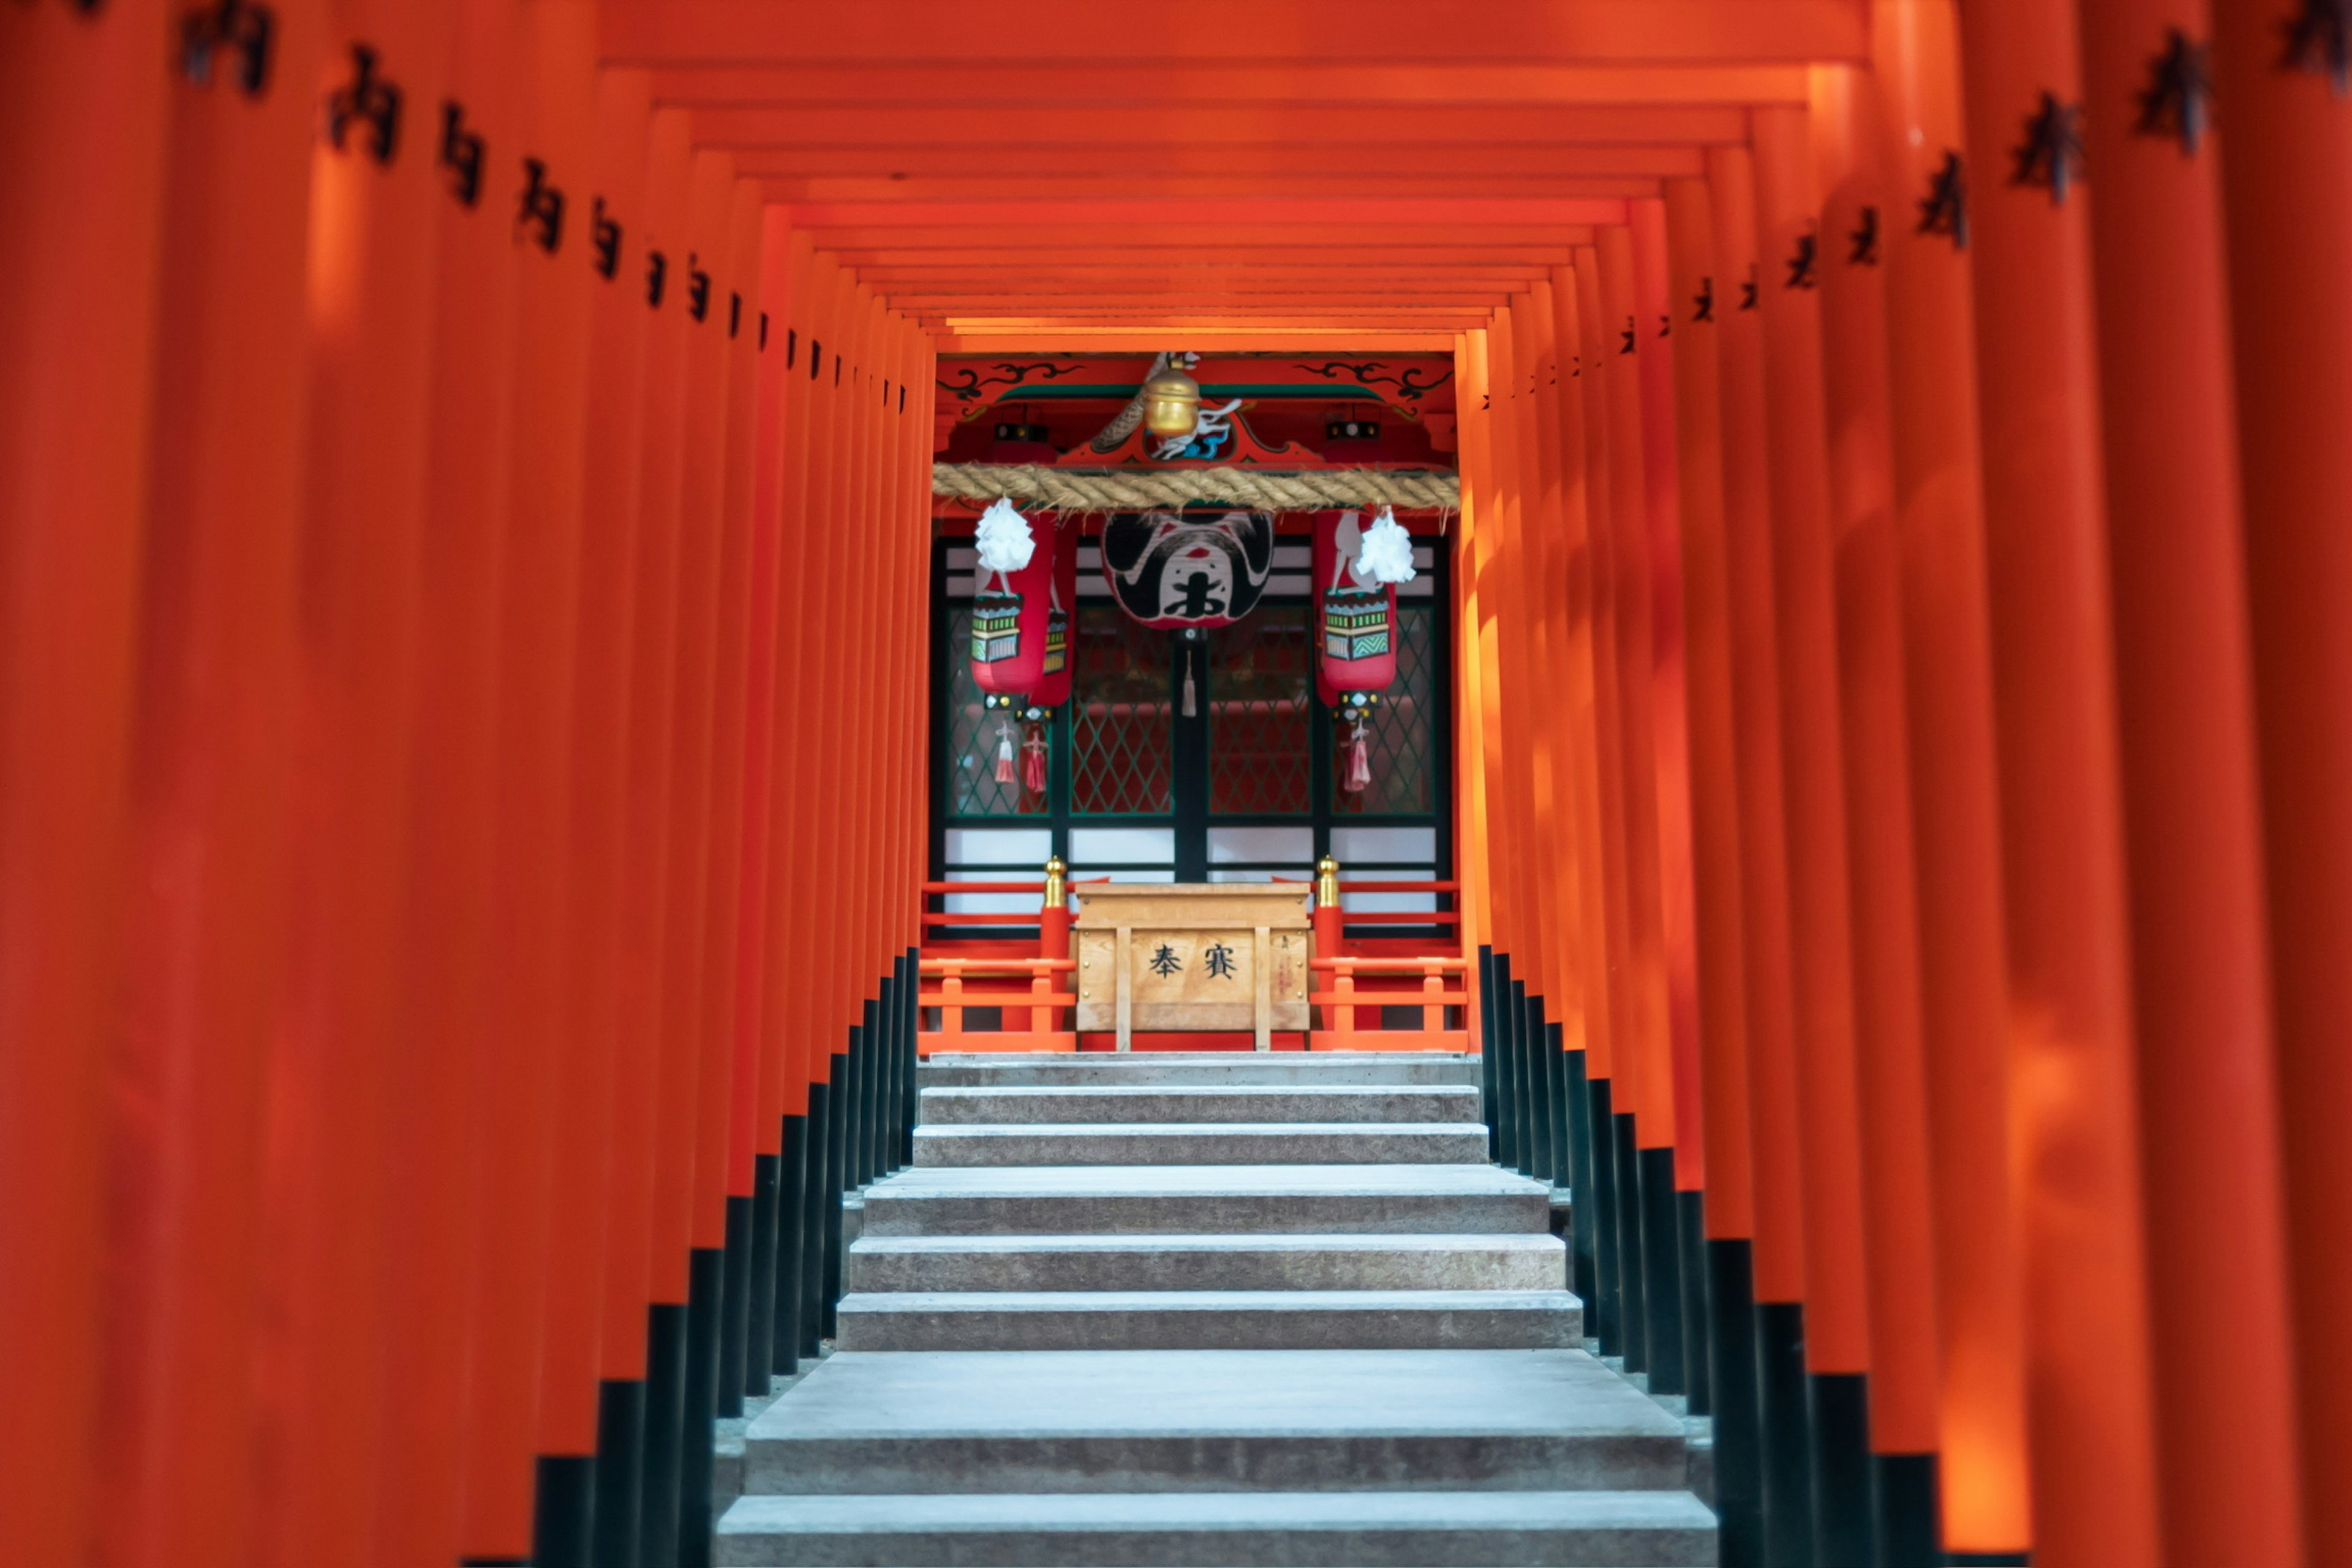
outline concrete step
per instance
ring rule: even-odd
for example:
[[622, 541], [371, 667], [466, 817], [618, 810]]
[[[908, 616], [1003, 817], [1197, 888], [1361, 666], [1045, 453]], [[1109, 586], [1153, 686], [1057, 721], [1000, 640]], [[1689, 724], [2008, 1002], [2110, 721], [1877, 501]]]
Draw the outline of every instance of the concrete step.
[[1566, 1287], [1566, 1247], [1552, 1235], [1442, 1235], [874, 1237], [856, 1240], [847, 1253], [845, 1285], [850, 1291], [988, 1291], [1370, 1289], [1557, 1289]]
[[1108, 1123], [926, 1125], [914, 1130], [915, 1165], [924, 1167], [1463, 1163], [1482, 1159], [1488, 1150], [1486, 1130], [1477, 1124], [1402, 1122]]
[[730, 1568], [900, 1568], [952, 1563], [965, 1568], [1043, 1568], [1085, 1564], [1096, 1568], [1402, 1567], [1416, 1564], [1700, 1568], [1716, 1563], [1714, 1516], [1687, 1491], [1398, 1492], [1164, 1494], [756, 1496], [740, 1500], [719, 1522], [717, 1562]]
[[1680, 1489], [1685, 1483], [1685, 1433], [1676, 1420], [1582, 1351], [1204, 1351], [835, 1353], [744, 1433], [745, 1490], [763, 1494], [1178, 1491]]
[[1139, 1166], [990, 1168], [916, 1168], [877, 1182], [865, 1192], [862, 1236], [1252, 1234], [1546, 1234], [1551, 1196], [1546, 1185], [1486, 1164]]
[[918, 1122], [926, 1125], [1118, 1123], [1480, 1123], [1480, 1090], [1466, 1086], [1258, 1085], [1137, 1085], [1112, 1083], [1052, 1087], [1004, 1086], [922, 1089]]
[[1451, 1053], [1159, 1052], [1054, 1054], [1050, 1055], [946, 1054], [927, 1058], [918, 1072], [921, 1087], [1052, 1087], [1103, 1084], [1195, 1086], [1229, 1085], [1456, 1085], [1475, 1087], [1480, 1082], [1477, 1058]]
[[984, 1351], [1421, 1349], [1548, 1349], [1580, 1347], [1580, 1302], [1567, 1290], [1506, 1291], [1496, 1290], [1118, 1290], [1061, 1292], [895, 1292], [846, 1294], [839, 1303], [837, 1347], [843, 1351]]

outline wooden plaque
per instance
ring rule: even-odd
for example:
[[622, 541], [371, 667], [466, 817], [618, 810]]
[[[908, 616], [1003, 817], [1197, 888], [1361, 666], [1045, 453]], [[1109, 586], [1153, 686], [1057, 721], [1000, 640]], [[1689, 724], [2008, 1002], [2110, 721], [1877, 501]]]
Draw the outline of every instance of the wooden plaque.
[[1123, 1050], [1135, 1032], [1254, 1031], [1258, 1049], [1269, 1048], [1271, 1030], [1302, 1030], [1309, 1027], [1308, 969], [1311, 889], [1304, 884], [1112, 884], [1076, 887], [1078, 908], [1074, 922], [1078, 1002], [1076, 1028], [1084, 1032], [1114, 1031]]

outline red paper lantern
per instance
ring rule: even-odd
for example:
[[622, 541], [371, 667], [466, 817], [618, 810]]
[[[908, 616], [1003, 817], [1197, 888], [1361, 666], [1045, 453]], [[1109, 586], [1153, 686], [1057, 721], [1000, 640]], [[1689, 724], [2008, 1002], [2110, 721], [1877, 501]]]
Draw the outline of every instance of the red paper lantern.
[[1075, 603], [1076, 527], [1061, 528], [1055, 514], [1043, 512], [1028, 519], [1034, 544], [1028, 564], [1012, 573], [997, 574], [980, 568], [973, 599], [970, 660], [974, 685], [990, 694], [1028, 697], [1045, 706], [1067, 697], [1071, 629], [1068, 610]]
[[1397, 625], [1395, 585], [1380, 582], [1363, 571], [1358, 558], [1369, 518], [1354, 510], [1314, 513], [1312, 561], [1318, 641], [1317, 675], [1318, 694], [1327, 705], [1338, 708], [1345, 692], [1381, 692], [1395, 680]]

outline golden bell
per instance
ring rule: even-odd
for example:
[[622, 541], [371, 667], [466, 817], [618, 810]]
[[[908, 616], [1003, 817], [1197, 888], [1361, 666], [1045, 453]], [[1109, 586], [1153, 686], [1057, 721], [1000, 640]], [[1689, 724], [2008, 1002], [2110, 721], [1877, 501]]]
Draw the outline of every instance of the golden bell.
[[1192, 436], [1197, 426], [1201, 392], [1197, 381], [1172, 363], [1147, 379], [1141, 389], [1145, 401], [1145, 425], [1155, 437], [1176, 437]]

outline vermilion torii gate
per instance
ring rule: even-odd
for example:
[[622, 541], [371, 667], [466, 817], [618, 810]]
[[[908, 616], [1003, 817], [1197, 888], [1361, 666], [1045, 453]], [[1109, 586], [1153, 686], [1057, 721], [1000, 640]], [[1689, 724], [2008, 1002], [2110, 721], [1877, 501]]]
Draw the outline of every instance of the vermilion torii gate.
[[707, 1562], [710, 1419], [816, 1346], [839, 1283], [836, 1193], [900, 1162], [920, 925], [935, 355], [1002, 352], [1453, 353], [1463, 507], [1451, 527], [1455, 849], [1486, 1045], [1571, 1125], [1580, 1275], [1602, 1342], [1716, 1417], [1725, 1562], [2293, 1567], [2352, 1562], [2352, 630], [2351, 20], [2336, 0], [1315, 0], [1006, 11], [940, 0], [12, 0], [0, 18], [0, 1559], [107, 1567]]

